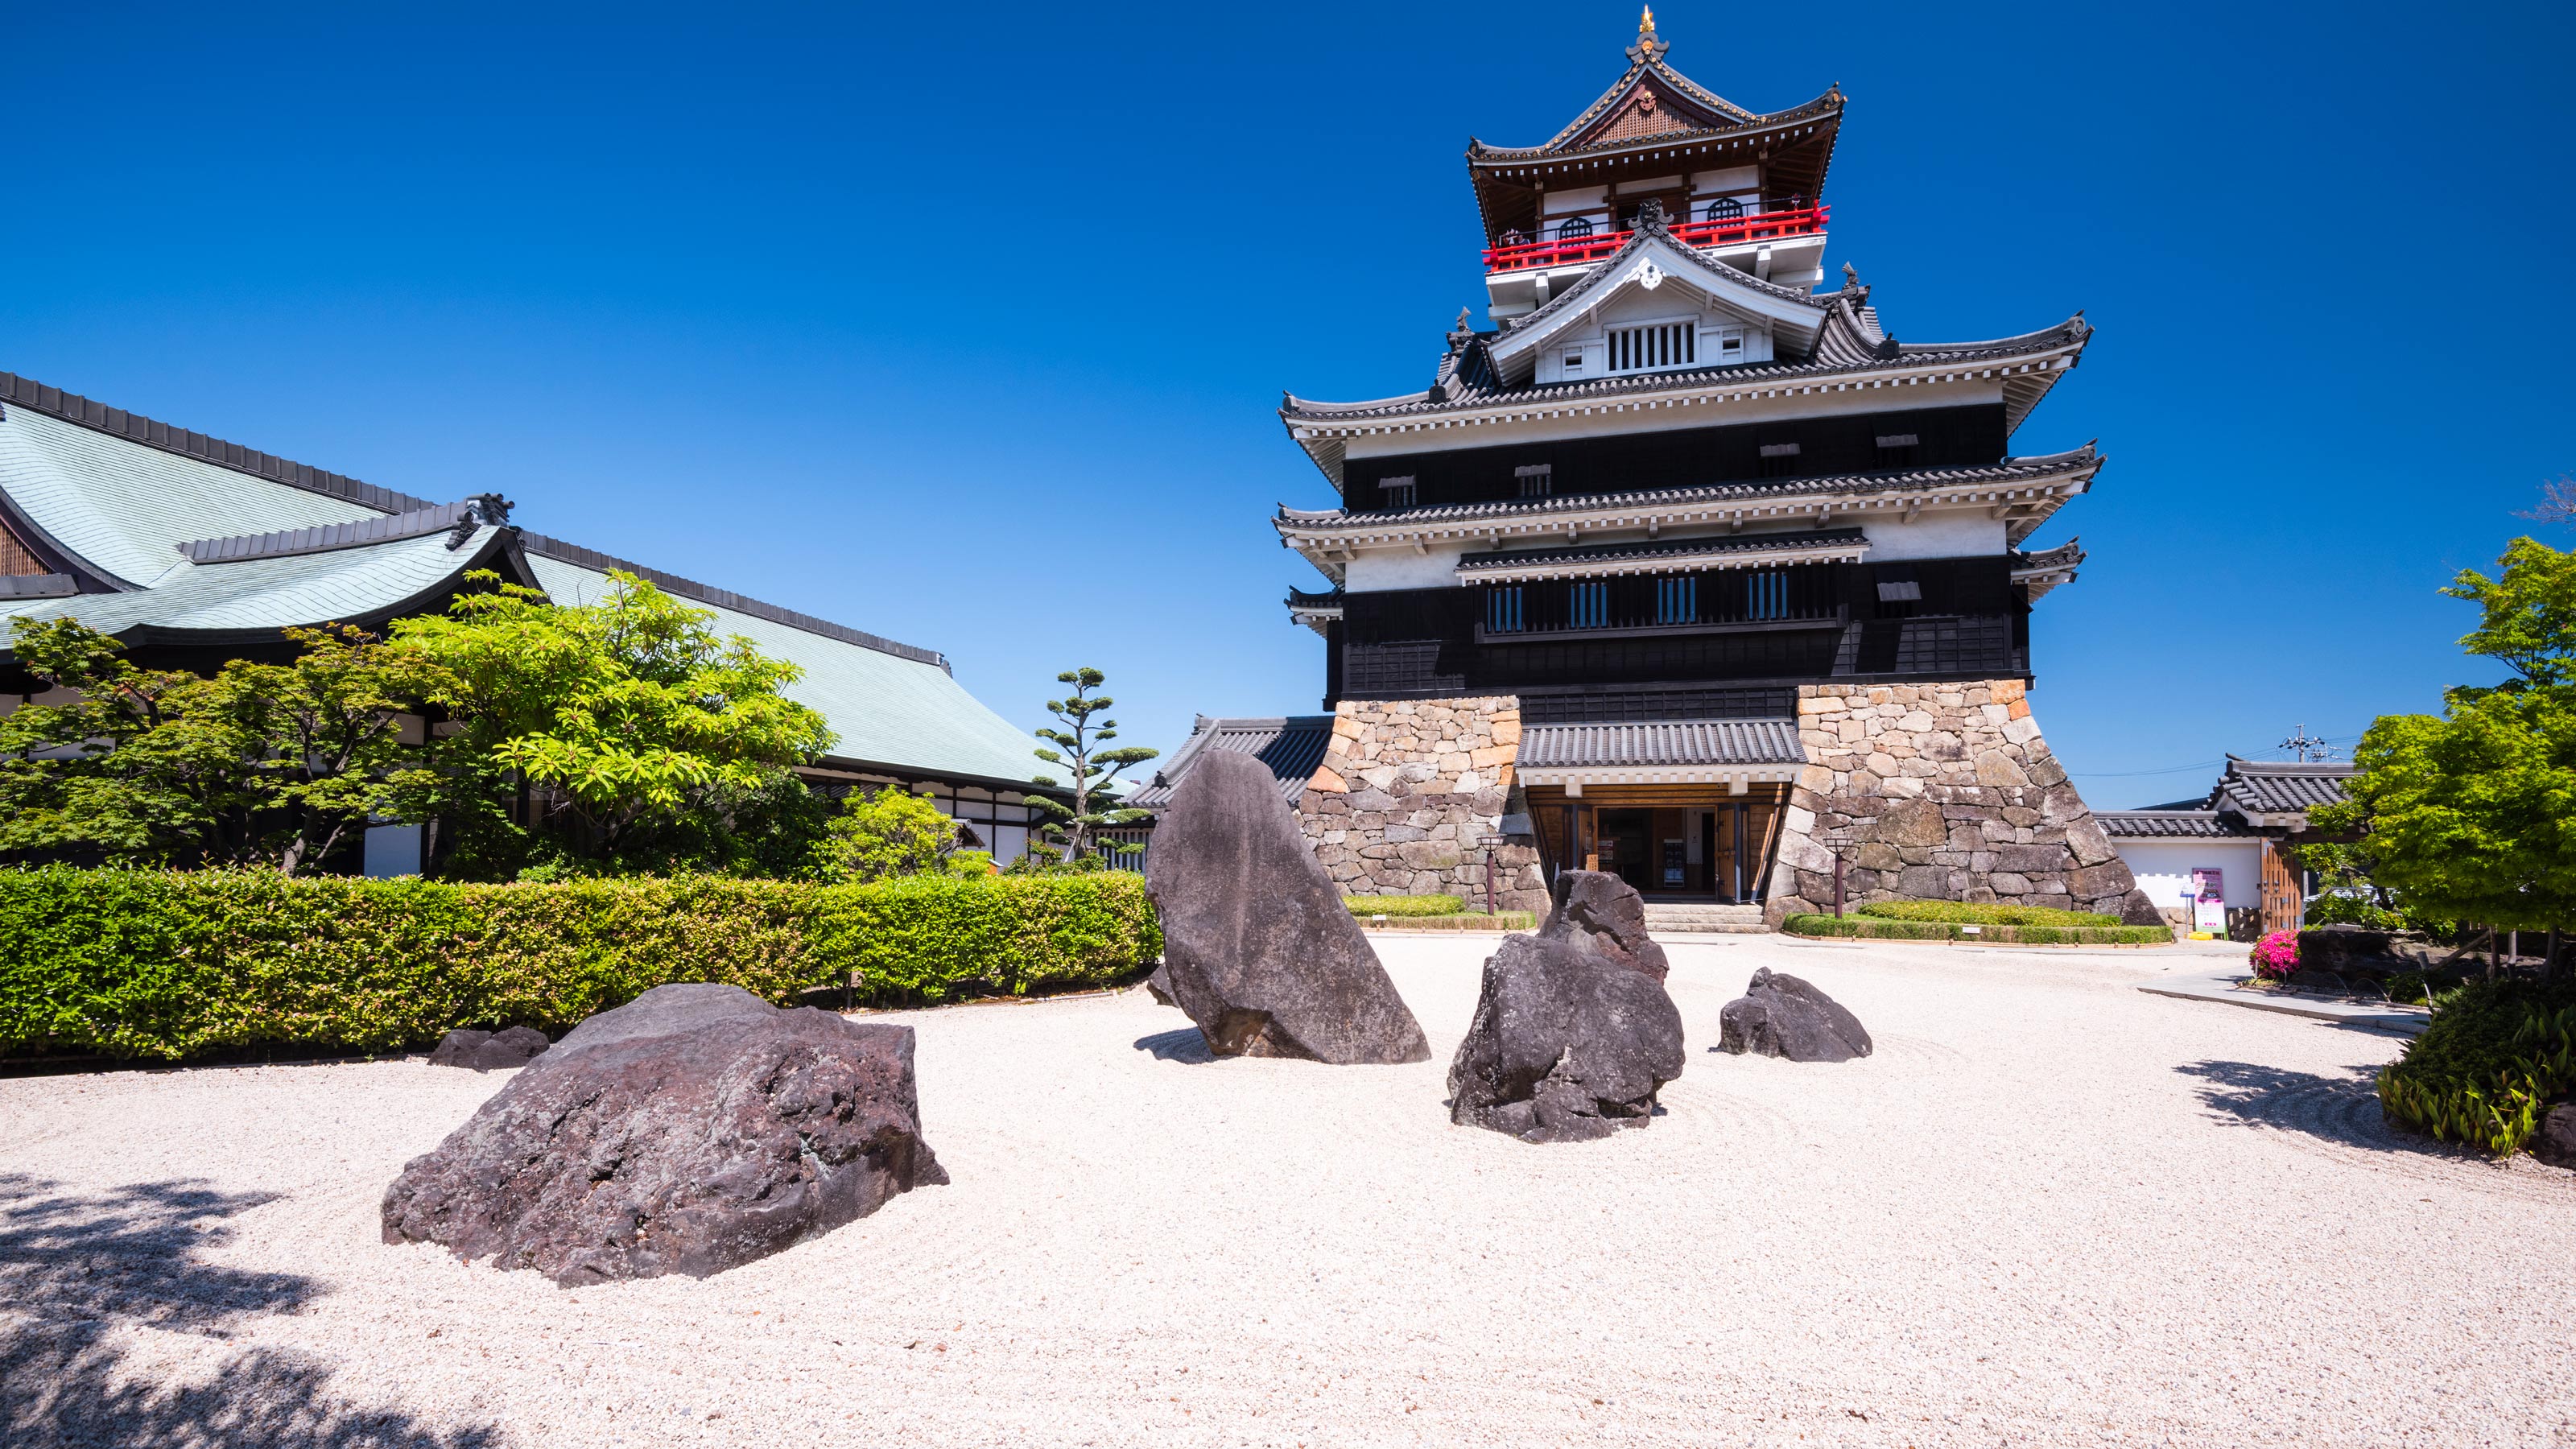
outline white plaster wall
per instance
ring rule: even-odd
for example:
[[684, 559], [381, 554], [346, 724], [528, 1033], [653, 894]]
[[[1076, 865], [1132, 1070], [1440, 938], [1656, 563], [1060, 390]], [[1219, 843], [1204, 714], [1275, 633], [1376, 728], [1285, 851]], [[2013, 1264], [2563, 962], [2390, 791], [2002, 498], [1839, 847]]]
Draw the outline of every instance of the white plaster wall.
[[1607, 186], [1586, 186], [1547, 191], [1543, 198], [1543, 215], [1549, 218], [1556, 218], [1599, 209], [1605, 204]]
[[1872, 545], [1865, 560], [1875, 563], [1914, 559], [1965, 557], [2003, 553], [2008, 547], [2006, 522], [1990, 517], [1984, 507], [1943, 511], [1925, 511], [1910, 524], [1897, 517], [1872, 518], [1863, 526]]
[[1759, 189], [1759, 168], [1751, 165], [1742, 166], [1709, 170], [1694, 173], [1691, 179], [1695, 191], [1704, 194], [1722, 194]]
[[1455, 569], [1465, 549], [1455, 544], [1444, 547], [1435, 545], [1426, 553], [1417, 553], [1410, 547], [1360, 552], [1348, 565], [1345, 587], [1350, 593], [1456, 585]]
[[2193, 869], [2214, 868], [2222, 869], [2226, 905], [2231, 908], [2258, 908], [2261, 904], [2258, 876], [2260, 845], [2257, 841], [2175, 841], [2123, 840], [2114, 844], [2149, 901], [2160, 909], [2179, 909]]
[[1900, 411], [2001, 401], [2000, 382], [1977, 381], [1890, 389], [1868, 389], [1790, 397], [1752, 398], [1684, 407], [1622, 409], [1605, 406], [1599, 412], [1468, 426], [1431, 427], [1355, 436], [1346, 440], [1347, 456], [1354, 459], [1601, 436], [1734, 425], [1783, 418]]

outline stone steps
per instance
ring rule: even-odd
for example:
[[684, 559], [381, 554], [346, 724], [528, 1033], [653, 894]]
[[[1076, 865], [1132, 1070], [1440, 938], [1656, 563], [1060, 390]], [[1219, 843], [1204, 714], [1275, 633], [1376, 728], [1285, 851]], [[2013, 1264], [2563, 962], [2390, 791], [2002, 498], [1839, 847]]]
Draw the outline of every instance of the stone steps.
[[1752, 904], [1739, 905], [1662, 903], [1649, 901], [1644, 904], [1645, 925], [1650, 935], [1679, 934], [1723, 934], [1760, 933], [1765, 931], [1762, 906]]

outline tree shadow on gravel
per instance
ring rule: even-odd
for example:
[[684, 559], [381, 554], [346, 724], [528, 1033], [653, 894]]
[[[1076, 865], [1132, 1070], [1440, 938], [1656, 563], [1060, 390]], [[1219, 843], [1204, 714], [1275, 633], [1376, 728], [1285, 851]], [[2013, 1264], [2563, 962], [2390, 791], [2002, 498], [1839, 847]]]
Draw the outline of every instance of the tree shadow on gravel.
[[2229, 1061], [2204, 1061], [2176, 1067], [2176, 1071], [2203, 1081], [2197, 1095], [2218, 1117], [2298, 1133], [2346, 1147], [2370, 1151], [2483, 1161], [2481, 1156], [2464, 1148], [2397, 1130], [2386, 1122], [2376, 1093], [2376, 1066], [2355, 1066], [2341, 1076], [2324, 1076], [2253, 1063]]
[[117, 1330], [134, 1325], [223, 1339], [248, 1316], [299, 1312], [318, 1296], [315, 1284], [301, 1275], [226, 1268], [201, 1257], [231, 1236], [227, 1220], [276, 1196], [263, 1193], [223, 1193], [193, 1182], [138, 1184], [86, 1195], [59, 1192], [49, 1181], [0, 1173], [0, 1443], [16, 1446], [95, 1445], [276, 1446], [287, 1449], [491, 1449], [504, 1441], [489, 1425], [448, 1434], [421, 1426], [405, 1414], [351, 1403], [328, 1393], [329, 1366], [272, 1349], [241, 1352], [204, 1383], [164, 1387], [125, 1367]]
[[1215, 1059], [1203, 1035], [1196, 1027], [1143, 1036], [1132, 1044], [1134, 1049], [1151, 1053], [1157, 1060], [1196, 1064], [1210, 1064]]

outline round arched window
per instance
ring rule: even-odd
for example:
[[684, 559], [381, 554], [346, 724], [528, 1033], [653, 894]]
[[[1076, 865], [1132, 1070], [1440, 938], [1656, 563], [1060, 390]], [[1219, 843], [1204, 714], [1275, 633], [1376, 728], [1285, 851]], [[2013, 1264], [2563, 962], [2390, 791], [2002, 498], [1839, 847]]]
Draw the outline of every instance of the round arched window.
[[1738, 220], [1744, 215], [1744, 209], [1740, 201], [1730, 197], [1715, 200], [1707, 206], [1704, 219], [1712, 222]]
[[1558, 229], [1559, 239], [1575, 239], [1589, 237], [1593, 232], [1592, 224], [1586, 219], [1578, 217], [1562, 222]]

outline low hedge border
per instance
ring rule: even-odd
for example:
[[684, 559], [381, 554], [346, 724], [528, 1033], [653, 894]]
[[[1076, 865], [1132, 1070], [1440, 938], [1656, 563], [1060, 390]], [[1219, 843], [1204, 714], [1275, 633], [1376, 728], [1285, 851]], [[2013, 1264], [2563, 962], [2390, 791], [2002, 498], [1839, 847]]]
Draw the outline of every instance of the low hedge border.
[[1856, 907], [1859, 915], [1902, 921], [1997, 926], [2111, 927], [2123, 924], [2118, 917], [2100, 913], [1988, 903], [1912, 900], [1876, 901]]
[[1823, 938], [1958, 941], [1995, 944], [2071, 946], [2076, 945], [2171, 945], [2173, 937], [2169, 928], [2150, 926], [2088, 926], [1988, 925], [1973, 930], [1961, 923], [1895, 920], [1866, 916], [1835, 916], [1803, 913], [1785, 917], [1780, 928], [1786, 934]]
[[699, 877], [502, 885], [336, 878], [292, 880], [269, 873], [48, 869], [0, 870], [0, 1057], [80, 1054], [173, 1061], [258, 1046], [369, 1052], [427, 1046], [451, 1028], [533, 1025], [554, 1033], [666, 982], [719, 981], [785, 1005], [814, 988], [848, 986], [869, 1004], [931, 1003], [983, 990], [1010, 993], [1110, 983], [1161, 952], [1160, 929], [1133, 873], [895, 881], [841, 886]]
[[1397, 895], [1344, 896], [1342, 901], [1353, 916], [1364, 918], [1379, 914], [1394, 917], [1436, 917], [1463, 913], [1466, 908], [1462, 897], [1445, 894]]
[[1384, 921], [1361, 916], [1361, 923], [1368, 930], [1468, 930], [1524, 931], [1537, 929], [1537, 918], [1534, 912], [1512, 911], [1492, 914], [1467, 912], [1428, 916], [1388, 916]]

